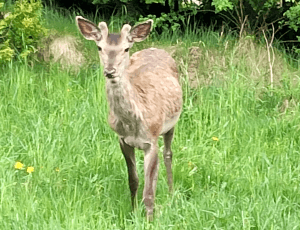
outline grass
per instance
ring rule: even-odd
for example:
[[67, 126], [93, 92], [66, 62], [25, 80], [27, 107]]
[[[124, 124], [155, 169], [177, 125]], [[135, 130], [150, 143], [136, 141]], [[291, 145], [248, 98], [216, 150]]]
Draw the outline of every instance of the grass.
[[[4, 67], [0, 79], [0, 229], [290, 229], [300, 229], [300, 167], [299, 163], [300, 137], [299, 85], [290, 80], [299, 77], [299, 69], [294, 69], [285, 62], [280, 67], [284, 70], [278, 85], [272, 90], [267, 87], [267, 83], [257, 88], [258, 81], [264, 81], [267, 75], [260, 70], [261, 75], [257, 74], [258, 79], [250, 77], [255, 75], [249, 66], [251, 62], [263, 69], [254, 57], [238, 51], [241, 43], [235, 41], [229, 36], [221, 39], [216, 32], [199, 30], [181, 37], [156, 37], [135, 46], [136, 50], [154, 45], [168, 49], [172, 44], [176, 48], [175, 57], [178, 63], [184, 92], [184, 106], [182, 115], [177, 126], [173, 147], [174, 195], [168, 194], [165, 168], [160, 152], [160, 168], [157, 192], [155, 219], [151, 224], [146, 221], [142, 203], [143, 171], [143, 152], [137, 151], [137, 161], [140, 184], [137, 211], [131, 212], [126, 165], [119, 148], [117, 135], [111, 131], [106, 121], [108, 108], [105, 93], [105, 81], [100, 68], [83, 68], [77, 73], [67, 71], [54, 64], [46, 66], [36, 63], [32, 66], [15, 62]], [[199, 77], [211, 77], [211, 82], [192, 88], [189, 84], [189, 48], [196, 45], [200, 48], [201, 62], [197, 71]], [[74, 24], [70, 19], [65, 19], [67, 27], [61, 25], [60, 30], [77, 35]], [[83, 41], [90, 53], [97, 52], [90, 42]], [[20, 160], [24, 165], [22, 170], [15, 169], [14, 164]], [[31, 165], [35, 171], [28, 175], [25, 169]], [[285, 98], [289, 100], [289, 106], [281, 110]], [[229, 48], [224, 50], [226, 41]]]

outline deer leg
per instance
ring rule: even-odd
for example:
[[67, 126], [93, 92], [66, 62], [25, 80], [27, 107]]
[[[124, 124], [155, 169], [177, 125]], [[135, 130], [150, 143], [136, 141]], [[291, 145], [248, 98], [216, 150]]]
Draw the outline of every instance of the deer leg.
[[171, 193], [173, 189], [173, 184], [172, 165], [172, 156], [173, 154], [171, 149], [171, 145], [173, 137], [174, 131], [174, 126], [173, 128], [163, 135], [164, 141], [164, 149], [163, 153], [164, 157], [164, 162], [166, 167], [168, 183], [169, 188], [169, 192]]
[[146, 208], [147, 218], [148, 220], [152, 220], [153, 218], [154, 201], [155, 197], [156, 183], [157, 185], [158, 169], [159, 162], [158, 155], [158, 150], [157, 141], [155, 144], [151, 144], [150, 147], [145, 150], [144, 165], [145, 182], [143, 194], [143, 200]]
[[135, 205], [135, 201], [137, 193], [139, 181], [138, 179], [138, 175], [136, 169], [136, 164], [134, 148], [126, 144], [122, 138], [120, 138], [120, 146], [123, 154], [125, 158], [128, 170], [128, 173], [129, 185], [131, 193], [131, 198], [132, 206], [134, 209]]

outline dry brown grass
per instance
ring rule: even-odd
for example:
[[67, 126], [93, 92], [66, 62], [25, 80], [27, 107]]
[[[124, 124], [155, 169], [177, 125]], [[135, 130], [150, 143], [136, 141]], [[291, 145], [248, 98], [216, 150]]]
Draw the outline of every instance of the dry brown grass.
[[[252, 39], [242, 38], [235, 49], [233, 59], [233, 64], [238, 67], [242, 64], [245, 72], [249, 73], [248, 74], [247, 78], [251, 79], [259, 87], [265, 87], [270, 85], [270, 68], [268, 58], [268, 54], [266, 46], [259, 45], [254, 43]], [[286, 66], [286, 64], [281, 54], [275, 50], [274, 55], [270, 58], [274, 59], [274, 63], [272, 67], [273, 68], [274, 86], [279, 86], [281, 81], [283, 77], [283, 72]]]
[[44, 39], [43, 43], [43, 47], [40, 48], [39, 53], [39, 57], [46, 61], [46, 62], [59, 63], [63, 69], [69, 69], [77, 71], [86, 63], [86, 60], [83, 53], [80, 48], [82, 46], [80, 42], [76, 37], [69, 35], [59, 35], [56, 33], [52, 33], [51, 35]]
[[191, 46], [185, 49], [185, 48], [180, 47], [180, 43], [173, 55], [177, 61], [180, 70], [183, 74], [187, 76], [188, 80], [189, 86], [193, 88], [196, 88], [200, 86], [205, 86], [215, 84], [222, 84], [225, 80], [225, 74], [227, 71], [225, 55], [220, 54], [219, 50], [207, 49], [201, 45], [201, 42], [195, 43]]
[[[265, 46], [257, 44], [250, 38], [241, 38], [238, 43], [230, 44], [227, 43], [223, 44], [221, 48], [206, 48], [201, 42], [195, 43], [190, 48], [182, 48], [182, 45], [178, 44], [175, 51], [172, 50], [173, 55], [176, 59], [182, 73], [188, 75], [189, 85], [194, 88], [201, 86], [206, 86], [211, 85], [220, 86], [226, 83], [233, 74], [238, 74], [251, 84], [255, 85], [258, 88], [263, 88], [270, 85], [270, 69], [267, 50]], [[274, 86], [279, 86], [287, 69], [287, 65], [281, 53], [275, 50], [274, 59], [275, 57], [273, 68]]]

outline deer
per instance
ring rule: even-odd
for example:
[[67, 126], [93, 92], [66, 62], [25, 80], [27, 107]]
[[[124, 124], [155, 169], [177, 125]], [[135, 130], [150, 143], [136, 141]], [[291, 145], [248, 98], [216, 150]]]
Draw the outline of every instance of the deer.
[[119, 34], [109, 32], [106, 22], [101, 22], [97, 25], [81, 16], [76, 16], [76, 24], [80, 32], [85, 39], [94, 41], [98, 48], [100, 60], [103, 67], [106, 85], [106, 91], [109, 107], [108, 122], [113, 131], [117, 133], [119, 137], [119, 144], [127, 165], [129, 185], [131, 196], [131, 202], [134, 210], [139, 182], [136, 166], [135, 153], [135, 148], [139, 149], [144, 151], [144, 179], [143, 200], [146, 212], [146, 216], [148, 220], [153, 220], [154, 203], [158, 173], [159, 164], [158, 151], [159, 150], [158, 143], [159, 137], [163, 135], [164, 145], [163, 155], [167, 174], [167, 178], [169, 190], [172, 194], [173, 186], [172, 163], [172, 154], [171, 145], [174, 134], [174, 128], [179, 119], [182, 108], [182, 90], [179, 81], [179, 77], [177, 67], [174, 59], [164, 49], [150, 48], [135, 52], [130, 58], [129, 51], [135, 42], [140, 42], [146, 39], [151, 31], [153, 23], [151, 19], [132, 27], [128, 24], [124, 24]]

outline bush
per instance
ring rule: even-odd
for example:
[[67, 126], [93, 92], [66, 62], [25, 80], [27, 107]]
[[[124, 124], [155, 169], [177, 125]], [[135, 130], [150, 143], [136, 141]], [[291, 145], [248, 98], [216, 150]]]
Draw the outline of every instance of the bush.
[[[300, 4], [294, 6], [289, 8], [290, 9], [286, 11], [284, 15], [288, 18], [288, 22], [287, 23], [291, 29], [293, 29], [296, 33], [300, 27]], [[296, 53], [300, 54], [300, 50], [299, 46], [297, 47], [293, 47]], [[300, 36], [297, 36], [298, 42], [300, 42]]]
[[139, 22], [142, 22], [148, 19], [152, 19], [154, 21], [153, 28], [156, 32], [160, 33], [165, 32], [169, 33], [173, 33], [177, 31], [184, 31], [190, 24], [190, 19], [196, 15], [197, 13], [197, 8], [196, 8], [192, 5], [185, 4], [182, 8], [178, 9], [178, 11], [172, 11], [169, 13], [161, 13], [160, 18], [155, 15], [150, 14], [145, 17], [141, 15], [139, 18]]
[[11, 60], [17, 56], [23, 59], [27, 58], [30, 54], [35, 52], [37, 49], [37, 44], [40, 39], [46, 35], [47, 31], [43, 25], [42, 14], [42, 5], [41, 0], [17, 0], [10, 10], [12, 12], [4, 12], [4, 2], [0, 3], [0, 7], [1, 15], [3, 15], [3, 18], [0, 22], [0, 63], [6, 62]]

